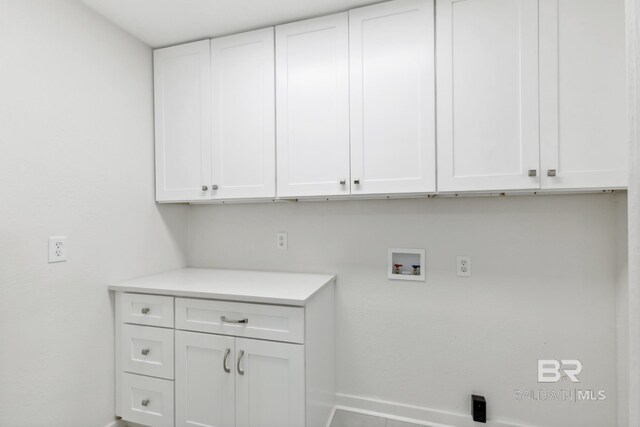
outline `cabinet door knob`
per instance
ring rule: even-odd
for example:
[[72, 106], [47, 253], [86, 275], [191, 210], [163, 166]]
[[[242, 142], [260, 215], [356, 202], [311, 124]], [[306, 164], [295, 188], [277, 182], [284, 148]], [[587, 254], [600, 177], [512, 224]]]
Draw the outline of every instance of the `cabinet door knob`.
[[208, 190], [208, 186], [204, 185], [202, 187], [202, 191], [206, 191]]
[[533, 169], [529, 170], [528, 171], [528, 176], [531, 177], [536, 177], [537, 175], [537, 170]]
[[145, 399], [144, 401], [143, 399], [141, 403], [143, 407], [144, 405], [145, 407], [149, 405], [150, 401], [149, 399]]
[[224, 372], [229, 373], [231, 372], [231, 369], [227, 367], [227, 361], [228, 357], [230, 354], [230, 348], [226, 348], [223, 360], [223, 368]]
[[340, 185], [344, 185], [346, 184], [346, 180], [345, 179], [341, 179], [343, 180], [340, 180]]
[[141, 311], [142, 314], [148, 314], [150, 310], [149, 308], [145, 307], [146, 308], [142, 308]]
[[359, 178], [355, 178], [354, 180], [354, 184], [358, 185], [359, 183], [360, 185], [360, 180]]
[[555, 177], [556, 175], [556, 169], [548, 169], [547, 172], [547, 176], [551, 177]]
[[149, 354], [150, 350], [148, 349], [142, 349], [141, 352], [141, 354], [146, 356], [147, 355]]
[[213, 184], [211, 188], [212, 188], [213, 191], [219, 190], [217, 189], [219, 188], [218, 185]]
[[244, 350], [241, 350], [239, 353], [237, 361], [237, 371], [239, 375], [244, 375], [245, 373], [245, 371], [240, 368], [240, 366], [241, 360], [244, 355]]

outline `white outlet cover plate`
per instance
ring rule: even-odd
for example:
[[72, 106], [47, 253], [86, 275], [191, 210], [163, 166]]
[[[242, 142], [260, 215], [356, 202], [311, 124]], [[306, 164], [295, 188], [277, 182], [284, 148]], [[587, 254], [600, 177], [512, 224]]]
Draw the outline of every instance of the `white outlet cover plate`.
[[50, 236], [49, 239], [48, 251], [49, 257], [49, 263], [54, 263], [67, 261], [67, 236]]
[[462, 277], [471, 277], [471, 256], [456, 256], [456, 268], [457, 276]]
[[277, 235], [277, 248], [281, 250], [287, 250], [288, 248], [288, 237], [287, 232], [278, 232]]

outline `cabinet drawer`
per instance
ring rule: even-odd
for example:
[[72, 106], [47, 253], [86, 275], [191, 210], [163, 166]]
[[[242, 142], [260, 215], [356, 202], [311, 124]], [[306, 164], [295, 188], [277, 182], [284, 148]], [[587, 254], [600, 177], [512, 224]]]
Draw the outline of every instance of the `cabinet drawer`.
[[125, 420], [150, 426], [159, 427], [172, 427], [174, 424], [174, 385], [172, 381], [125, 373], [121, 373], [122, 377], [120, 394], [122, 411], [121, 416]]
[[206, 300], [176, 298], [176, 329], [180, 329], [236, 336], [299, 343], [304, 343], [304, 309], [300, 307], [290, 307]]
[[122, 369], [128, 372], [170, 379], [174, 379], [174, 330], [147, 326], [127, 325], [122, 325], [121, 351]]
[[130, 323], [153, 326], [170, 327], [174, 327], [173, 297], [153, 295], [127, 293], [123, 293], [121, 297], [121, 321], [124, 323]]

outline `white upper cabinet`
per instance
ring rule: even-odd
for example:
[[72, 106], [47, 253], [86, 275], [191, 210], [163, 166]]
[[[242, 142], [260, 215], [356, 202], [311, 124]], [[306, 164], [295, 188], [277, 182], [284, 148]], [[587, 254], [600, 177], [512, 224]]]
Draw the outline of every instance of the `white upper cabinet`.
[[180, 201], [201, 200], [210, 199], [211, 161], [210, 46], [208, 40], [158, 50], [154, 51], [155, 142], [156, 164], [156, 200], [161, 201]]
[[213, 199], [259, 198], [275, 197], [275, 93], [274, 60], [274, 36], [272, 27], [265, 29], [211, 40], [213, 113], [212, 174], [211, 186]]
[[350, 75], [350, 110], [352, 194], [430, 193], [435, 192], [435, 129], [434, 8], [433, 0], [398, 0], [357, 9], [349, 11]]
[[443, 192], [460, 191], [495, 191], [539, 188], [538, 53], [538, 0], [437, 0], [436, 8], [437, 34], [437, 60], [438, 190]]
[[625, 16], [624, 0], [540, 0], [540, 50], [541, 151], [542, 189], [571, 189], [618, 188], [627, 186], [627, 148], [628, 130], [626, 102]]
[[288, 24], [276, 27], [277, 147], [277, 192], [279, 197], [308, 196], [348, 195], [350, 191], [349, 156], [349, 70], [348, 13], [334, 15]]
[[393, 0], [341, 13], [221, 38], [155, 50], [156, 199], [162, 202], [259, 199], [476, 192], [576, 191], [627, 188], [628, 177], [626, 79], [624, 0]]

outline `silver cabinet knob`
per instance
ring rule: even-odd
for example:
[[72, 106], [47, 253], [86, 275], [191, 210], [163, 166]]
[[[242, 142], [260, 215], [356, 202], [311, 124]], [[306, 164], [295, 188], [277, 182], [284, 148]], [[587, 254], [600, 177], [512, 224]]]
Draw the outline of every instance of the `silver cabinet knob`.
[[211, 187], [213, 191], [219, 190], [217, 189], [219, 188], [218, 185], [214, 185], [216, 184], [212, 185], [212, 187]]
[[340, 180], [340, 185], [344, 185], [346, 184], [346, 180], [345, 179], [341, 179], [343, 180]]
[[202, 191], [206, 191], [208, 190], [208, 186], [204, 185], [202, 187]]
[[148, 349], [142, 349], [141, 352], [141, 354], [146, 356], [147, 355], [149, 354], [150, 350]]
[[354, 180], [354, 184], [358, 185], [359, 183], [360, 185], [360, 180], [359, 178], [355, 178]]
[[149, 405], [150, 401], [149, 399], [145, 399], [144, 401], [143, 399], [141, 403], [143, 407], [144, 405], [145, 407]]
[[556, 175], [556, 169], [548, 169], [547, 172], [547, 176], [551, 177], [555, 177]]
[[141, 311], [142, 314], [148, 314], [150, 310], [149, 308], [145, 307], [146, 308], [142, 308]]
[[536, 177], [537, 175], [537, 170], [533, 169], [529, 170], [528, 171], [528, 176], [531, 177]]

